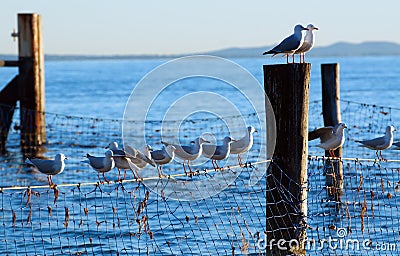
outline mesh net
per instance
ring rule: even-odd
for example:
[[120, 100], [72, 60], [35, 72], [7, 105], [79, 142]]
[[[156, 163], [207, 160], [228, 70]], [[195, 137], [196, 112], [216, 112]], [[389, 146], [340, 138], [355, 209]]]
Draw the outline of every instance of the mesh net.
[[[267, 229], [279, 234], [286, 230], [267, 227], [272, 223], [277, 223], [291, 212], [291, 218], [294, 229], [301, 232], [298, 225], [299, 219], [304, 219], [307, 225], [306, 254], [311, 255], [351, 254], [386, 255], [397, 255], [396, 244], [400, 237], [397, 196], [399, 192], [400, 178], [397, 157], [399, 152], [394, 148], [383, 152], [388, 161], [376, 161], [374, 151], [359, 147], [355, 140], [382, 136], [387, 125], [397, 126], [398, 109], [341, 101], [342, 119], [348, 126], [343, 152], [344, 158], [339, 162], [343, 167], [343, 180], [335, 183], [336, 197], [332, 198], [332, 186], [326, 183], [332, 173], [328, 171], [334, 161], [329, 164], [322, 156], [324, 151], [311, 142], [309, 148], [308, 179], [306, 184], [297, 184], [273, 163], [269, 165], [269, 160], [263, 158], [256, 163], [256, 156], [262, 146], [255, 136], [255, 145], [245, 157], [247, 162], [245, 166], [238, 166], [236, 157], [231, 155], [223, 170], [215, 171], [209, 162], [196, 167], [197, 175], [190, 177], [184, 175], [182, 165], [176, 161], [163, 170], [169, 177], [160, 180], [157, 175], [145, 177], [147, 184], [134, 179], [130, 172], [126, 181], [101, 184], [97, 183], [97, 173], [82, 161], [87, 153], [102, 155], [108, 142], [121, 140], [121, 120], [77, 117], [46, 113], [47, 142], [42, 153], [45, 157], [52, 157], [60, 151], [69, 156], [68, 167], [62, 174], [54, 177], [57, 188], [49, 188], [45, 175], [34, 172], [23, 164], [23, 157], [19, 146], [20, 134], [17, 111], [7, 140], [7, 153], [0, 157], [1, 179], [0, 210], [0, 254], [50, 255], [61, 254], [146, 254], [154, 255], [197, 254], [202, 255], [265, 254]], [[214, 133], [219, 139], [227, 133], [219, 119], [193, 119], [191, 124], [179, 124], [185, 136], [177, 138], [183, 145], [205, 131]], [[179, 200], [179, 195], [172, 199], [164, 194], [169, 184], [182, 181], [191, 198]], [[310, 107], [309, 128], [322, 127], [321, 102], [311, 102]], [[161, 130], [159, 121], [149, 121], [145, 128], [155, 135], [147, 141], [155, 148], [160, 147]], [[294, 186], [307, 188], [307, 216], [301, 216], [300, 199], [291, 192]], [[281, 196], [275, 201], [282, 204], [284, 211], [271, 214], [273, 206], [267, 198], [277, 192]], [[224, 185], [222, 191], [212, 182], [206, 186], [199, 186], [193, 181], [206, 180], [213, 178]], [[254, 185], [249, 185], [250, 175], [263, 172], [261, 179]], [[243, 133], [243, 126], [239, 118], [233, 132]], [[116, 172], [112, 171], [106, 174], [111, 180], [116, 179]], [[255, 122], [250, 114], [246, 117], [246, 123]], [[334, 239], [329, 247], [327, 239]], [[198, 194], [209, 195], [199, 199]], [[337, 182], [339, 177], [330, 177]]]

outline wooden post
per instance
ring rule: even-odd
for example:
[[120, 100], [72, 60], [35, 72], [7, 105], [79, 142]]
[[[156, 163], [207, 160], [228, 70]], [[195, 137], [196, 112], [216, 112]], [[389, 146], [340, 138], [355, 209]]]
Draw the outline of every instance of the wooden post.
[[0, 93], [0, 154], [6, 154], [6, 143], [14, 112], [18, 98], [18, 74], [10, 81]]
[[[339, 65], [337, 62], [332, 64], [321, 64], [322, 90], [322, 107], [324, 123], [324, 126], [334, 126], [341, 122], [340, 99], [340, 88]], [[328, 195], [337, 201], [340, 201], [343, 187], [343, 170], [342, 163], [339, 161], [332, 162], [328, 160], [325, 165], [326, 173], [326, 183]], [[335, 152], [335, 156], [342, 157], [342, 149], [340, 146]], [[325, 151], [325, 156], [329, 156], [329, 152]]]
[[44, 59], [41, 30], [42, 27], [41, 16], [37, 14], [18, 14], [19, 58], [19, 89], [21, 128], [21, 148], [24, 153], [35, 152], [38, 146], [46, 142], [45, 111], [45, 98], [44, 75]]
[[311, 64], [307, 63], [297, 64], [269, 65], [264, 65], [264, 88], [273, 108], [276, 119], [276, 143], [273, 160], [267, 176], [267, 207], [266, 211], [267, 219], [267, 254], [276, 255], [285, 255], [290, 252], [278, 248], [277, 243], [282, 238], [287, 242], [282, 246], [290, 249], [289, 241], [296, 239], [301, 247], [297, 250], [303, 250], [306, 234], [305, 216], [307, 216], [307, 194], [305, 186], [307, 179], [308, 133], [308, 115], [310, 74]]

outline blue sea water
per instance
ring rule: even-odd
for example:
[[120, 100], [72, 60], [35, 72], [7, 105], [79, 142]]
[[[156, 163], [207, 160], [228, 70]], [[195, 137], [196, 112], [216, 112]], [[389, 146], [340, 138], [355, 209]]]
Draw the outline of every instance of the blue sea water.
[[[158, 66], [167, 62], [170, 59], [137, 59], [127, 60], [89, 60], [49, 61], [45, 63], [46, 99], [46, 110], [50, 112], [76, 116], [89, 116], [101, 118], [122, 118], [127, 100], [135, 86], [146, 74]], [[386, 106], [399, 107], [400, 90], [398, 88], [400, 84], [400, 57], [332, 57], [318, 58], [314, 57], [306, 60], [311, 63], [310, 101], [321, 99], [321, 82], [320, 65], [324, 63], [340, 63], [341, 98], [360, 102]], [[262, 65], [269, 64], [284, 63], [284, 58], [277, 57], [273, 58], [268, 57], [264, 58], [245, 58], [232, 60], [246, 69], [263, 85], [263, 76]], [[0, 73], [0, 84], [5, 85], [17, 72], [15, 68], [1, 68]], [[219, 88], [213, 88], [217, 93]]]

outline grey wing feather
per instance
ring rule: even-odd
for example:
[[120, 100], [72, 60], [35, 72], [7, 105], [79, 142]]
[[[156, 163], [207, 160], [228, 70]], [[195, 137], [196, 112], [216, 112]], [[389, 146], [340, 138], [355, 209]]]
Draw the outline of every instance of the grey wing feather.
[[43, 172], [41, 173], [50, 174], [54, 173], [57, 171], [54, 166], [54, 160], [49, 160], [35, 159], [31, 159], [30, 162], [34, 164], [33, 165], [37, 167], [39, 171]]
[[97, 169], [101, 169], [104, 168], [104, 157], [98, 157], [88, 156], [89, 162], [90, 160], [90, 164], [93, 168]]
[[372, 140], [357, 141], [355, 142], [359, 142], [367, 146], [374, 147], [376, 147], [386, 143], [385, 137], [377, 137], [379, 138], [371, 139]]
[[112, 150], [114, 155], [125, 156], [126, 154], [126, 152], [125, 151], [120, 149], [115, 149], [117, 150]]
[[334, 134], [333, 129], [333, 127], [329, 126], [327, 127], [325, 127], [314, 130], [308, 133], [308, 139], [309, 141], [314, 140], [318, 138], [320, 138], [320, 139], [322, 143], [332, 138]]
[[153, 161], [147, 157], [147, 156], [140, 152], [137, 153], [139, 154], [135, 155], [140, 159], [146, 162], [154, 167], [156, 166], [154, 162], [155, 161]]
[[279, 44], [269, 51], [266, 53], [282, 53], [286, 51], [291, 51], [296, 49], [299, 47], [300, 41], [298, 41], [294, 34], [286, 38]]
[[152, 151], [151, 154], [152, 158], [156, 160], [162, 160], [166, 157], [165, 156], [162, 151]]

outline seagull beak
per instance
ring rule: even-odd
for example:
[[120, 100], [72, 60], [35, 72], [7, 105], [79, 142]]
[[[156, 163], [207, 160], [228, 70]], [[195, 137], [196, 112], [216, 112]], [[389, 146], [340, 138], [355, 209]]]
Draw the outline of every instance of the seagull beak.
[[315, 30], [319, 30], [319, 28], [315, 27], [314, 28]]
[[344, 128], [348, 128], [345, 124]]
[[109, 149], [109, 145], [105, 147], [105, 149]]
[[68, 158], [69, 157], [65, 156], [65, 160], [68, 160]]

